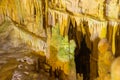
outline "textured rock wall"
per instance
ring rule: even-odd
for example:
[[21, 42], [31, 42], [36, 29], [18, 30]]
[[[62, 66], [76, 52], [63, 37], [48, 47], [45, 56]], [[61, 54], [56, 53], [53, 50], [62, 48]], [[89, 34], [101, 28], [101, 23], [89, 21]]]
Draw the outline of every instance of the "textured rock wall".
[[[38, 43], [40, 42], [38, 37], [43, 36], [41, 37], [45, 37], [47, 36], [48, 38], [49, 39], [51, 33], [49, 29], [49, 27], [56, 25], [58, 23], [60, 26], [60, 34], [64, 36], [67, 35], [71, 36], [70, 39], [74, 39], [76, 42], [77, 48], [79, 49], [82, 36], [85, 35], [86, 35], [86, 41], [87, 45], [91, 50], [92, 52], [91, 57], [97, 59], [97, 52], [98, 54], [97, 46], [99, 39], [106, 38], [107, 38], [112, 46], [112, 50], [113, 52], [116, 56], [119, 55], [119, 51], [117, 51], [119, 48], [120, 39], [119, 36], [120, 36], [119, 31], [119, 24], [120, 20], [119, 19], [119, 15], [120, 1], [118, 0], [90, 0], [92, 1], [86, 0], [23, 0], [25, 1], [17, 0], [1, 0], [0, 3], [0, 24], [7, 17], [8, 19], [8, 17], [17, 22], [17, 26], [19, 24], [24, 24], [24, 27], [27, 32], [25, 31], [25, 34], [22, 34], [22, 33], [24, 30], [18, 30], [20, 29], [18, 26], [17, 30], [19, 31], [14, 34], [19, 33], [17, 34], [21, 33], [20, 37], [30, 46], [36, 47], [33, 49], [36, 50], [42, 45], [42, 48], [44, 48], [44, 44]], [[91, 80], [97, 76], [97, 62], [92, 59], [91, 60]], [[27, 34], [28, 34], [28, 35], [27, 39], [23, 36]], [[33, 40], [36, 40], [37, 38], [37, 40], [36, 44]], [[29, 32], [30, 34], [34, 34], [31, 36], [29, 36]], [[32, 40], [30, 41], [29, 38], [30, 40], [32, 36]], [[47, 34], [47, 35], [45, 33], [45, 29]], [[47, 43], [49, 44], [49, 40]], [[93, 68], [94, 66], [94, 70]]]
[[70, 31], [73, 37], [72, 37], [76, 42], [78, 49], [80, 48], [80, 44], [82, 36], [82, 35], [86, 35], [86, 41], [87, 45], [92, 51], [91, 58], [91, 72], [90, 77], [91, 75], [91, 80], [93, 80], [97, 75], [97, 63], [96, 61], [92, 59], [93, 58], [97, 59], [98, 57], [97, 52], [98, 54], [97, 46], [99, 39], [106, 38], [107, 38], [110, 43], [111, 47], [112, 45], [112, 50], [113, 54], [119, 55], [119, 51], [116, 50], [119, 49], [119, 28], [119, 13], [120, 1], [118, 0], [90, 0], [92, 1], [86, 0], [49, 0], [48, 9], [48, 25], [51, 26], [56, 25], [54, 24], [59, 23], [60, 25], [60, 31], [61, 35], [68, 35], [69, 33], [69, 29], [72, 25], [74, 30]]
[[[90, 2], [86, 0], [78, 0], [74, 1], [68, 0], [58, 0], [60, 1], [54, 0], [52, 0], [47, 3], [49, 3], [48, 8], [48, 25], [52, 26], [56, 24], [54, 23], [59, 23], [61, 25], [60, 30], [61, 28], [61, 33], [62, 35], [66, 35], [68, 32], [70, 22], [70, 20], [75, 28], [76, 26], [78, 31], [80, 27], [82, 33], [85, 34], [85, 28], [83, 25], [82, 29], [81, 26], [81, 24], [83, 24], [83, 22], [87, 22], [87, 26], [89, 29], [90, 35], [91, 35], [90, 39], [93, 40], [98, 37], [101, 38], [105, 38], [107, 34], [108, 35], [110, 35], [107, 37], [110, 37], [112, 33], [113, 34], [111, 38], [109, 40], [112, 46], [113, 53], [115, 53], [115, 42], [114, 42], [116, 31], [118, 27], [119, 21], [119, 3], [118, 3], [119, 1], [112, 0], [108, 1], [100, 0], [99, 1], [95, 0], [90, 1]], [[111, 31], [108, 30], [110, 29]]]

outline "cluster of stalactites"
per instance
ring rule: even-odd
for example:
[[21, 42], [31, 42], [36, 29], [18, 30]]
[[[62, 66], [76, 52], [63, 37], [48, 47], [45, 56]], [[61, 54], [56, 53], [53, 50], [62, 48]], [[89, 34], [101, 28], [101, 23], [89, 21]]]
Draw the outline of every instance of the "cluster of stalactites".
[[42, 10], [42, 2], [39, 0], [21, 0], [23, 1], [19, 0], [1, 0], [0, 3], [0, 15], [4, 16], [4, 18], [9, 17], [13, 19], [15, 21], [19, 23], [25, 24], [26, 25], [25, 29], [26, 28], [30, 31], [34, 32], [35, 34], [40, 35], [40, 33], [43, 33], [43, 24], [42, 20], [43, 22], [42, 18], [43, 20], [42, 16], [43, 18], [42, 13], [43, 15]]
[[[115, 37], [118, 26], [118, 22], [112, 21], [102, 20], [104, 21], [97, 20], [93, 18], [85, 16], [78, 16], [68, 15], [67, 13], [56, 11], [58, 10], [49, 9], [49, 16], [48, 20], [49, 18], [48, 24], [53, 26], [57, 23], [59, 23], [60, 27], [60, 31], [61, 35], [68, 35], [68, 32], [70, 31], [68, 31], [72, 23], [73, 28], [75, 28], [75, 33], [77, 33], [73, 35], [77, 38], [78, 45], [79, 43], [80, 45], [81, 38], [80, 33], [78, 36], [78, 32], [79, 32], [83, 35], [88, 35], [90, 36], [90, 40], [93, 41], [98, 38], [100, 39], [107, 38], [109, 39], [110, 45], [111, 43], [113, 53], [115, 54]], [[91, 34], [88, 34], [89, 33]]]
[[[0, 3], [0, 18], [4, 19], [5, 21], [8, 17], [13, 22], [14, 26], [13, 25], [14, 29], [14, 35], [12, 36], [16, 35], [19, 39], [23, 40], [24, 43], [29, 45], [33, 50], [38, 51], [42, 51], [46, 54], [47, 53], [46, 50], [46, 41], [44, 41], [40, 38], [41, 36], [45, 38], [46, 36], [45, 32], [43, 28], [43, 20], [42, 5], [42, 1], [40, 0], [21, 0], [23, 1], [19, 0], [1, 0]], [[23, 26], [22, 27], [18, 26], [19, 25]], [[16, 24], [17, 23], [17, 26]]]

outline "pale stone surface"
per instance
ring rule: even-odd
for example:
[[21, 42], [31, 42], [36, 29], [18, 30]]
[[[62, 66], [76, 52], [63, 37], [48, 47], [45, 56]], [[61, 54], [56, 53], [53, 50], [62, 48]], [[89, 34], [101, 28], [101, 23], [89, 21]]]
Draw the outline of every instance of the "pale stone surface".
[[119, 57], [115, 59], [112, 64], [111, 69], [111, 80], [120, 80], [120, 57]]
[[111, 4], [113, 3], [109, 4], [106, 4], [106, 16], [109, 18], [113, 18], [117, 19], [118, 18], [119, 10], [119, 6], [115, 4]]

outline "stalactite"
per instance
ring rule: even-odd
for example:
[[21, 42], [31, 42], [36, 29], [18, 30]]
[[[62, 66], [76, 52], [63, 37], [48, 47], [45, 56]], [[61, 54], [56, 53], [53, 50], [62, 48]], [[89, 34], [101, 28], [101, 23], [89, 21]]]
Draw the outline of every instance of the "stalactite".
[[68, 15], [66, 14], [62, 14], [62, 17], [60, 21], [60, 33], [62, 36], [65, 35], [65, 29], [67, 29], [68, 25]]
[[90, 34], [89, 30], [88, 21], [83, 21], [83, 25], [85, 32], [85, 38], [87, 46], [91, 51], [92, 49], [92, 44], [91, 46], [92, 43], [90, 39]]
[[2, 11], [0, 11], [2, 15], [7, 16], [12, 16], [10, 17], [14, 18], [15, 21], [15, 15], [17, 18], [16, 13], [17, 15], [17, 10], [16, 5], [14, 0], [13, 1], [3, 0], [2, 0], [0, 4], [0, 8], [2, 8], [0, 10]]
[[[15, 4], [13, 13], [14, 12], [16, 13], [12, 15], [14, 16], [12, 19], [20, 23], [21, 22], [23, 18], [21, 14], [21, 10], [20, 1], [18, 0], [14, 0]], [[10, 17], [11, 17], [11, 16], [10, 15]]]
[[52, 12], [49, 8], [48, 19], [48, 26], [54, 26], [55, 24], [55, 12]]
[[111, 46], [112, 44], [112, 51], [114, 55], [115, 53], [115, 40], [116, 32], [118, 28], [118, 23], [116, 22], [111, 22], [111, 26], [113, 29], [112, 37], [112, 41]]
[[[99, 35], [100, 39], [105, 38], [106, 38], [107, 30], [107, 22], [105, 21], [106, 22], [101, 22], [100, 26], [101, 28], [101, 30]], [[98, 25], [98, 27], [99, 27], [99, 26]]]
[[93, 20], [89, 19], [91, 20], [88, 20], [89, 30], [91, 34], [91, 40], [93, 40], [97, 38], [100, 38], [101, 39], [106, 37], [107, 31], [107, 21], [102, 22]]
[[76, 25], [77, 23], [76, 28], [77, 26], [76, 33], [76, 38], [77, 42], [76, 40], [78, 48], [79, 49], [80, 48], [80, 44], [82, 39], [81, 39], [83, 34], [82, 31], [81, 27], [83, 24], [83, 18], [81, 18], [75, 17]]
[[[57, 22], [60, 26], [60, 33], [63, 37], [66, 33], [65, 30], [66, 32], [68, 28], [69, 18], [68, 14], [66, 14], [59, 12], [55, 12], [50, 9], [49, 10], [49, 16], [50, 14], [49, 18], [48, 23], [50, 26], [55, 26], [56, 20], [55, 22], [56, 18], [55, 16], [57, 13], [58, 17], [57, 20], [58, 18], [58, 22]], [[51, 16], [51, 17], [50, 18], [50, 16]]]

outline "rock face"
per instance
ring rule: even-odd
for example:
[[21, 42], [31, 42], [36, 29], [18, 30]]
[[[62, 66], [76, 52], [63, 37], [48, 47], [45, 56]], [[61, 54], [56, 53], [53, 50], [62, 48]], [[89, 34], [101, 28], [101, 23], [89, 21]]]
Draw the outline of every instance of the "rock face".
[[[120, 41], [119, 26], [119, 15], [120, 1], [118, 0], [90, 0], [92, 1], [86, 0], [21, 0], [1, 0], [0, 3], [0, 24], [1, 24], [7, 19], [11, 19], [12, 23], [16, 26], [13, 27], [14, 31], [11, 34], [18, 38], [26, 44], [33, 50], [37, 52], [37, 53], [41, 55], [45, 55], [46, 57], [55, 56], [51, 53], [50, 48], [50, 41], [52, 37], [52, 30], [51, 30], [53, 26], [56, 26], [56, 24], [59, 24], [60, 34], [62, 36], [66, 36], [67, 34], [69, 40], [73, 39], [75, 41], [76, 45], [76, 49], [75, 53], [77, 54], [81, 46], [80, 46], [83, 36], [85, 36], [85, 41], [87, 45], [87, 47], [91, 50], [90, 69], [90, 76], [91, 80], [92, 80], [97, 77], [97, 70], [98, 66], [96, 61], [91, 58], [98, 59], [97, 48], [99, 40], [100, 39], [107, 38], [109, 42], [112, 47], [112, 51], [115, 56], [116, 56], [120, 55], [118, 50], [119, 48]], [[54, 65], [54, 61], [51, 60], [47, 62], [50, 63], [48, 64]], [[17, 40], [15, 41], [14, 39], [13, 43], [16, 45], [17, 44]], [[56, 69], [56, 66], [60, 66], [61, 63], [53, 67]], [[0, 33], [1, 31], [2, 27], [0, 27]], [[56, 51], [57, 54], [57, 50], [52, 50]]]
[[[115, 0], [106, 0], [108, 1], [102, 0], [98, 0], [100, 1], [94, 0], [90, 1], [86, 0], [74, 0], [76, 1], [68, 0], [61, 0], [59, 1], [55, 0], [51, 0], [50, 2], [49, 0], [48, 11], [48, 25], [51, 26], [56, 25], [54, 24], [59, 23], [60, 25], [60, 29], [61, 35], [68, 35], [72, 38], [70, 39], [74, 39], [76, 42], [78, 49], [81, 47], [80, 44], [82, 36], [86, 35], [86, 41], [87, 45], [92, 52], [91, 56], [95, 58], [96, 59], [98, 59], [98, 54], [96, 54], [98, 51], [96, 47], [98, 46], [99, 39], [107, 38], [109, 42], [112, 47], [112, 51], [115, 56], [117, 52], [118, 54], [118, 51], [116, 51], [116, 48], [118, 48], [115, 41], [116, 41], [116, 36], [119, 36], [119, 8], [119, 1]], [[91, 80], [93, 80], [97, 75], [96, 71], [97, 71], [97, 62], [95, 62], [91, 57], [91, 64], [90, 66], [91, 70], [90, 77], [91, 75]], [[94, 71], [93, 71], [93, 67], [94, 67], [96, 66], [96, 68], [94, 68]], [[118, 38], [117, 41], [119, 42]], [[113, 12], [114, 11], [116, 12]]]
[[105, 78], [108, 74], [109, 76], [110, 70], [110, 68], [112, 63], [114, 59], [114, 57], [112, 53], [111, 48], [107, 40], [108, 39], [104, 39], [100, 40], [100, 42], [98, 44], [98, 51], [99, 49], [98, 58], [98, 73], [99, 77], [98, 80], [103, 80], [101, 79], [105, 80]]
[[119, 75], [120, 77], [120, 72], [117, 72], [120, 70], [119, 66], [120, 68], [120, 64], [119, 60], [120, 62], [120, 57], [116, 58], [112, 64], [111, 69], [111, 80], [119, 80], [120, 79]]

